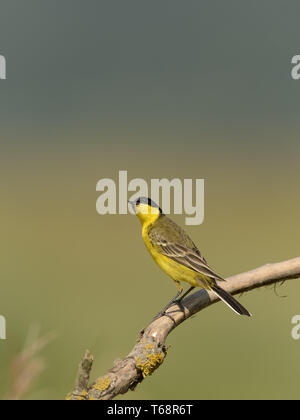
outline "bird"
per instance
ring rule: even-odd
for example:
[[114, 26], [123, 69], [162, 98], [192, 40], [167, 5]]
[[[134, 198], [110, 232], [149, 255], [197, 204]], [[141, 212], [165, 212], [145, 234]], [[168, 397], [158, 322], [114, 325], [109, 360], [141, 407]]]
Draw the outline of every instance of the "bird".
[[[133, 201], [129, 201], [133, 208], [142, 225], [142, 238], [150, 254], [159, 267], [175, 282], [178, 291], [176, 295], [163, 310], [157, 316], [165, 315], [168, 308], [176, 302], [180, 307], [182, 299], [188, 295], [194, 288], [198, 287], [212, 291], [237, 314], [252, 317], [251, 313], [244, 307], [230, 294], [217, 283], [227, 281], [212, 270], [193, 241], [183, 229], [163, 213], [162, 209], [150, 198], [145, 197], [141, 197]], [[182, 295], [183, 289], [181, 282], [186, 282], [190, 284], [190, 288]]]

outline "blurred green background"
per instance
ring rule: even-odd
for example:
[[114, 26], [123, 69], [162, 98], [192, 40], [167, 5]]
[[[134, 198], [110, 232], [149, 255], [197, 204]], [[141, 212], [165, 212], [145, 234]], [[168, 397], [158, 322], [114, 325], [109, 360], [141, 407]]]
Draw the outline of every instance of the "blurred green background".
[[[47, 367], [26, 396], [33, 399], [62, 399], [72, 387], [78, 364], [87, 347], [95, 356], [94, 375], [105, 374], [115, 359], [126, 355], [133, 347], [137, 333], [176, 292], [174, 285], [153, 263], [142, 243], [139, 222], [134, 216], [99, 216], [95, 211], [97, 181], [102, 178], [117, 178], [119, 170], [128, 170], [128, 178], [205, 178], [205, 220], [203, 225], [186, 228], [213, 268], [225, 277], [269, 263], [299, 256], [299, 139], [300, 83], [291, 79], [291, 57], [299, 53], [299, 1], [184, 1], [173, 0], [142, 2], [137, 0], [77, 1], [2, 0], [0, 10], [0, 51], [7, 59], [7, 81], [0, 81], [1, 278], [0, 285], [0, 314], [7, 318], [7, 341], [0, 341], [0, 397], [8, 393], [10, 381], [10, 366], [14, 357], [22, 348], [31, 325], [39, 324], [42, 332], [55, 331], [58, 337], [42, 353]], [[299, 399], [299, 359], [300, 343], [291, 339], [291, 318], [300, 312], [300, 285], [296, 279], [277, 289], [280, 298], [269, 287], [242, 296], [241, 301], [255, 316], [251, 319], [241, 319], [221, 304], [209, 308], [185, 323], [169, 337], [170, 350], [165, 364], [133, 392], [121, 397], [139, 399]], [[184, 215], [173, 219], [184, 225]]]

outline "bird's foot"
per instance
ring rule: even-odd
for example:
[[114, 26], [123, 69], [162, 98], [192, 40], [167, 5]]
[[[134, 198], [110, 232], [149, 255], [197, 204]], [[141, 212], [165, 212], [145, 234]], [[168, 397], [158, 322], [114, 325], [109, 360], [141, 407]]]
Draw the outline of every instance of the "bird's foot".
[[[171, 313], [167, 312], [166, 311], [172, 306], [176, 304], [179, 308], [182, 313], [184, 314], [184, 319], [185, 317], [185, 310], [184, 306], [181, 301], [181, 299], [177, 300], [177, 299], [173, 301], [166, 307], [161, 311], [152, 319], [151, 323], [160, 318], [161, 317], [166, 316], [172, 320], [175, 325], [176, 323], [176, 322], [172, 316]], [[173, 312], [177, 312], [179, 311], [175, 311]]]

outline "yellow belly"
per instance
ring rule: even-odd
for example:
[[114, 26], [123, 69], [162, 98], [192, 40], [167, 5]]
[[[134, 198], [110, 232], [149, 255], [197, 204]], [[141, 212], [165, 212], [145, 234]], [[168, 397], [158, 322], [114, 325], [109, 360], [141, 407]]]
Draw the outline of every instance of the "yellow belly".
[[183, 281], [188, 283], [194, 287], [202, 287], [210, 289], [209, 284], [210, 279], [208, 277], [194, 271], [161, 254], [151, 243], [149, 239], [147, 234], [142, 236], [146, 246], [150, 254], [159, 267], [169, 276], [176, 282], [180, 282]]

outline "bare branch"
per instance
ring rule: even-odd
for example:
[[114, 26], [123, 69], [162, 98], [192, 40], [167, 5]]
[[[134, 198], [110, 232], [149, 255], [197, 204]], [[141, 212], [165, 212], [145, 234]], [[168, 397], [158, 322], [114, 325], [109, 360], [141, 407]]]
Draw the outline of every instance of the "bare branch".
[[[144, 378], [152, 374], [163, 362], [167, 354], [168, 349], [165, 342], [170, 332], [187, 319], [209, 306], [219, 301], [218, 297], [212, 292], [202, 289], [182, 300], [185, 312], [179, 311], [177, 306], [173, 305], [167, 312], [172, 316], [173, 320], [166, 316], [161, 317], [153, 322], [139, 334], [138, 340], [130, 354], [125, 359], [115, 362], [114, 366], [106, 375], [99, 378], [88, 388], [88, 385], [92, 363], [92, 356], [87, 352], [80, 366], [80, 372], [74, 389], [67, 399], [76, 400], [81, 399], [94, 400], [108, 400], [135, 388]], [[222, 284], [222, 288], [234, 295], [246, 292], [264, 286], [290, 279], [300, 278], [300, 256], [287, 261], [273, 264], [268, 264], [256, 269], [230, 277]]]

